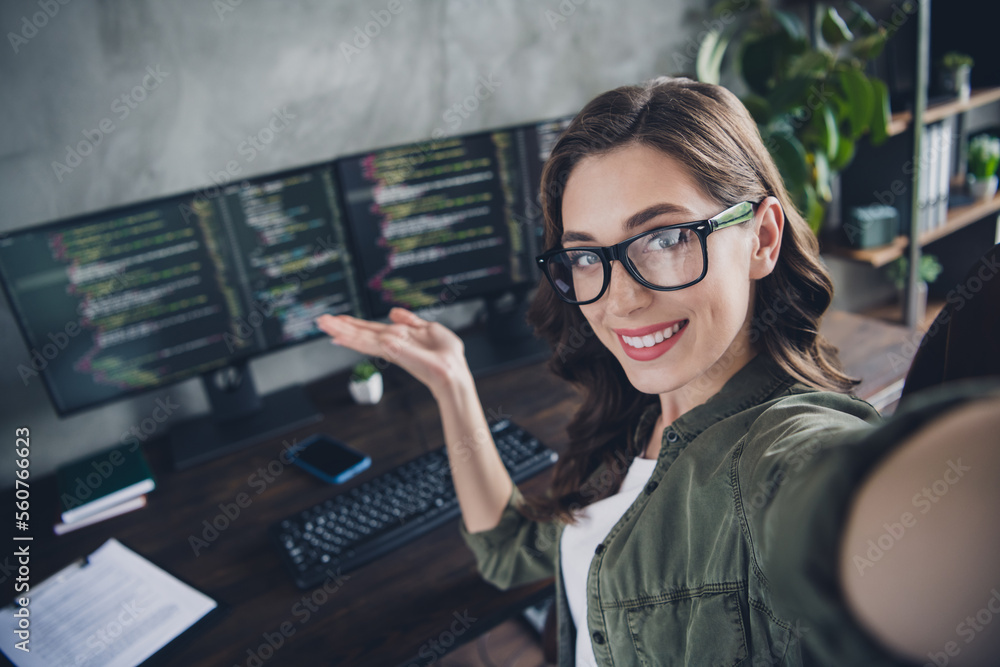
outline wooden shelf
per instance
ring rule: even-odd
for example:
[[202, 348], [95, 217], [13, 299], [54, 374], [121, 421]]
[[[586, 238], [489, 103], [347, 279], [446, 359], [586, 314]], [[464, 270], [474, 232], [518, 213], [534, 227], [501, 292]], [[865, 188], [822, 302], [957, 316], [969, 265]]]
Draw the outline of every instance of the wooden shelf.
[[[918, 244], [923, 247], [991, 214], [1000, 210], [1000, 193], [992, 199], [949, 209], [946, 224], [921, 233]], [[857, 249], [843, 246], [830, 242], [824, 243], [823, 250], [832, 255], [871, 265], [876, 268], [884, 266], [902, 256], [908, 244], [908, 239], [904, 236], [899, 236], [891, 244], [867, 249]]]
[[912, 112], [907, 111], [905, 112], [899, 112], [892, 114], [890, 122], [887, 127], [887, 136], [896, 136], [901, 134], [906, 131], [912, 119]]
[[853, 248], [830, 242], [822, 243], [822, 250], [831, 255], [867, 264], [877, 268], [888, 264], [901, 256], [908, 243], [906, 237], [900, 236], [888, 245], [864, 249]]
[[[938, 104], [929, 107], [924, 111], [924, 125], [939, 121], [951, 116], [1000, 100], [1000, 87], [973, 90], [970, 99], [964, 102], [956, 100]], [[911, 111], [905, 111], [892, 114], [888, 130], [890, 136], [898, 135], [905, 131], [911, 123], [913, 115]]]
[[921, 247], [952, 233], [995, 212], [1000, 211], [1000, 194], [992, 199], [949, 209], [945, 224], [941, 226], [922, 233], [919, 238]]

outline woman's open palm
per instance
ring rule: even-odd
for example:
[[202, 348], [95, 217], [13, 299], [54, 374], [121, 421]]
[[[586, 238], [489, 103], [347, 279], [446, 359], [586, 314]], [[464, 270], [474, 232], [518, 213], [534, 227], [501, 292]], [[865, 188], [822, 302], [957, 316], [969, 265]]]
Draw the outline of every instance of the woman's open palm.
[[390, 323], [373, 322], [344, 315], [321, 315], [316, 321], [318, 327], [332, 338], [334, 343], [373, 357], [381, 357], [400, 366], [433, 391], [441, 387], [458, 372], [468, 372], [464, 354], [464, 346], [460, 338], [453, 332], [439, 323], [425, 320], [402, 308], [393, 308], [389, 314]]

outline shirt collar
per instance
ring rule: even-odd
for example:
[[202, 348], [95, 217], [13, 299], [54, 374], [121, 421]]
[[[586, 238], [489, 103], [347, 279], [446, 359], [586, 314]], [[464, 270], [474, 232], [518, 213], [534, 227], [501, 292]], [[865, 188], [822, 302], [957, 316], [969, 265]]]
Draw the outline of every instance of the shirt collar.
[[[760, 403], [773, 394], [779, 387], [792, 385], [794, 381], [776, 362], [766, 355], [758, 354], [728, 380], [719, 391], [702, 404], [696, 406], [682, 415], [669, 426], [685, 442], [692, 440], [711, 425]], [[635, 432], [635, 443], [647, 443], [651, 430], [661, 412], [660, 401], [655, 401], [642, 412]]]

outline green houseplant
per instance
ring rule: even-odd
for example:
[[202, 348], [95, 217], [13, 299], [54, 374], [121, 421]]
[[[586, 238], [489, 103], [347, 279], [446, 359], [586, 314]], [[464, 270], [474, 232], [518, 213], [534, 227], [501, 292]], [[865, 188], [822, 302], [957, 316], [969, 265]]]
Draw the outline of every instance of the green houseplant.
[[[935, 256], [925, 253], [921, 254], [918, 266], [918, 281], [916, 286], [918, 294], [917, 305], [916, 322], [922, 322], [925, 318], [927, 304], [928, 284], [936, 281], [944, 267]], [[898, 258], [886, 266], [884, 270], [886, 274], [893, 282], [900, 293], [900, 299], [902, 299], [908, 277], [909, 263], [908, 257], [904, 255]]]
[[968, 152], [969, 184], [970, 194], [978, 199], [990, 199], [996, 194], [998, 183], [997, 170], [1000, 163], [1000, 139], [994, 136], [981, 134], [972, 138], [969, 143]]
[[[943, 267], [934, 255], [921, 254], [918, 270], [919, 279], [926, 284], [933, 283], [939, 276]], [[907, 256], [901, 256], [886, 266], [885, 270], [887, 275], [901, 292], [904, 289], [908, 274], [908, 260]]]
[[698, 79], [719, 84], [723, 63], [727, 60], [748, 91], [741, 98], [754, 118], [796, 204], [817, 234], [833, 195], [833, 178], [852, 161], [857, 140], [867, 133], [876, 145], [886, 139], [890, 117], [887, 86], [879, 79], [866, 75], [865, 65], [882, 51], [888, 34], [868, 12], [854, 2], [847, 2], [847, 20], [834, 6], [817, 6], [812, 39], [802, 19], [793, 12], [773, 8], [768, 0], [722, 0], [712, 7], [717, 27], [707, 32], [699, 47], [696, 65]]
[[383, 380], [381, 374], [370, 359], [365, 359], [354, 366], [349, 383], [349, 391], [353, 399], [360, 404], [375, 404], [380, 400], [383, 393]]

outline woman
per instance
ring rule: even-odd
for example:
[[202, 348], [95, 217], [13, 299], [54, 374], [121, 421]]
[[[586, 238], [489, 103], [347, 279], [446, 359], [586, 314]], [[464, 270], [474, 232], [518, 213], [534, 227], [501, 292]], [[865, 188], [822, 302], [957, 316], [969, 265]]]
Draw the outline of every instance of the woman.
[[[392, 360], [429, 387], [439, 406], [463, 520], [461, 529], [486, 579], [503, 588], [555, 575], [561, 664], [789, 664], [893, 664], [892, 652], [915, 658], [971, 659], [997, 651], [998, 622], [957, 654], [945, 652], [957, 622], [989, 601], [990, 586], [1000, 585], [997, 532], [981, 506], [1000, 507], [992, 477], [999, 469], [994, 444], [1000, 398], [982, 400], [983, 385], [939, 395], [879, 428], [876, 410], [845, 393], [854, 385], [817, 329], [833, 292], [810, 231], [794, 207], [747, 111], [723, 88], [682, 79], [658, 79], [643, 87], [623, 87], [598, 96], [581, 111], [555, 147], [542, 176], [547, 251], [538, 260], [549, 281], [542, 283], [528, 317], [556, 351], [550, 367], [583, 390], [584, 401], [569, 428], [570, 448], [559, 460], [548, 497], [527, 502], [513, 485], [494, 447], [468, 447], [488, 431], [459, 338], [442, 326], [396, 308], [386, 324], [323, 315], [317, 323], [340, 345]], [[949, 500], [917, 520], [910, 496], [949, 471], [960, 477]], [[959, 556], [942, 560], [941, 539]]]

